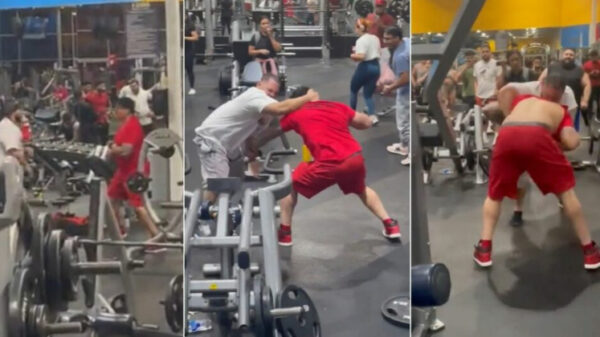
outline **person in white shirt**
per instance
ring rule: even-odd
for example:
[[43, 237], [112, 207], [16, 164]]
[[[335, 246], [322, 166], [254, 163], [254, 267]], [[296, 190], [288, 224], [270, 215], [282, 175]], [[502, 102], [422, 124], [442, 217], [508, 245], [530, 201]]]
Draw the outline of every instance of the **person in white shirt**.
[[6, 156], [14, 156], [23, 166], [27, 166], [26, 154], [23, 145], [22, 140], [23, 136], [20, 127], [20, 112], [19, 105], [15, 102], [9, 102], [5, 107], [3, 113], [3, 117], [0, 121], [0, 162], [3, 162]]
[[473, 73], [475, 80], [474, 87], [475, 85], [475, 96], [476, 104], [482, 106], [489, 102], [496, 100], [497, 94], [497, 85], [502, 79], [502, 72], [495, 59], [493, 60], [489, 45], [483, 45], [481, 48], [481, 60], [475, 63]]
[[[257, 140], [257, 133], [269, 126], [273, 116], [282, 116], [298, 109], [306, 103], [319, 97], [317, 92], [312, 90], [303, 96], [278, 102], [274, 99], [279, 91], [279, 78], [275, 75], [269, 73], [264, 75], [255, 87], [250, 88], [235, 98], [220, 106], [209, 115], [195, 131], [194, 143], [198, 146], [198, 153], [200, 158], [201, 174], [205, 185], [207, 179], [216, 178], [224, 178], [229, 176], [229, 161], [244, 153], [252, 162], [258, 155]], [[216, 197], [213, 191], [204, 190], [204, 200], [214, 201]]]
[[350, 56], [352, 60], [359, 63], [352, 78], [350, 88], [351, 88], [350, 107], [356, 111], [359, 90], [363, 87], [363, 93], [369, 116], [371, 117], [373, 124], [377, 124], [378, 120], [375, 114], [375, 105], [372, 97], [377, 86], [377, 82], [380, 76], [380, 66], [379, 62], [380, 54], [380, 42], [378, 37], [367, 32], [369, 27], [372, 23], [366, 19], [358, 19], [355, 26], [355, 31], [359, 37], [356, 42], [355, 48], [354, 52]]
[[132, 79], [127, 86], [124, 86], [119, 93], [119, 97], [127, 97], [131, 99], [135, 102], [135, 112], [144, 131], [145, 136], [149, 133], [154, 130], [154, 125], [153, 121], [156, 117], [150, 106], [150, 102], [152, 98], [152, 91], [142, 89], [137, 79]]

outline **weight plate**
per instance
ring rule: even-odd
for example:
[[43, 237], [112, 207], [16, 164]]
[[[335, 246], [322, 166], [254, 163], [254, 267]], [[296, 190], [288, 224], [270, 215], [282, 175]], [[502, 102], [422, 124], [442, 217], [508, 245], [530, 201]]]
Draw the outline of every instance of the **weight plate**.
[[410, 327], [411, 317], [410, 297], [403, 295], [399, 296], [392, 297], [387, 300], [383, 303], [381, 311], [384, 318], [389, 322], [395, 325], [406, 327]]
[[30, 306], [39, 301], [40, 299], [36, 294], [36, 289], [38, 286], [38, 281], [35, 277], [35, 272], [29, 268], [18, 268], [16, 271], [10, 284], [8, 299], [8, 317], [7, 321], [9, 337], [28, 337], [27, 330], [28, 314]]
[[163, 147], [157, 150], [158, 154], [162, 156], [164, 158], [170, 158], [174, 155], [175, 151], [175, 147], [173, 146], [169, 146], [171, 147]]
[[170, 282], [169, 287], [166, 294], [164, 306], [165, 306], [165, 313], [167, 321], [173, 332], [180, 332], [183, 326], [184, 321], [183, 304], [183, 275], [176, 275]]
[[61, 248], [65, 239], [65, 233], [61, 230], [53, 230], [48, 237], [45, 247], [46, 285], [47, 302], [51, 311], [56, 311], [67, 310], [67, 301], [64, 300], [62, 295], [63, 293], [61, 281]]
[[61, 249], [61, 257], [60, 261], [61, 265], [61, 279], [63, 300], [69, 302], [75, 301], [77, 298], [78, 290], [79, 276], [72, 267], [72, 266], [79, 263], [79, 246], [77, 242], [74, 238], [67, 238], [64, 242], [63, 246]]
[[28, 204], [24, 204], [21, 211], [21, 215], [18, 221], [19, 235], [19, 239], [25, 252], [31, 250], [33, 235], [34, 227], [33, 220], [33, 216], [30, 209], [27, 205]]
[[127, 180], [127, 186], [129, 190], [133, 192], [138, 194], [146, 192], [148, 190], [149, 186], [150, 179], [146, 178], [143, 174], [139, 172], [134, 172]]
[[126, 299], [126, 295], [122, 293], [115, 296], [110, 300], [110, 304], [115, 313], [120, 314], [124, 314], [128, 313], [128, 311]]
[[[45, 263], [45, 243], [49, 232], [52, 227], [52, 216], [47, 213], [41, 213], [38, 217], [37, 225], [34, 228], [31, 247], [32, 265], [32, 270], [36, 276], [40, 281], [41, 285], [45, 283], [46, 272], [44, 267]], [[45, 300], [46, 296], [45, 288], [43, 285], [39, 290], [41, 295]]]
[[278, 308], [283, 308], [296, 307], [300, 306], [308, 310], [297, 316], [288, 316], [277, 319], [277, 328], [283, 337], [321, 337], [321, 326], [317, 310], [308, 293], [303, 289], [294, 285], [289, 285], [281, 291], [278, 297]]
[[273, 327], [273, 321], [270, 315], [270, 311], [272, 307], [272, 296], [266, 285], [262, 275], [256, 275], [253, 279], [254, 305], [254, 329], [256, 336], [268, 336], [272, 335]]
[[472, 171], [475, 167], [476, 163], [475, 145], [475, 140], [473, 136], [469, 135], [466, 140], [465, 145], [465, 154], [464, 154], [466, 161], [466, 168]]

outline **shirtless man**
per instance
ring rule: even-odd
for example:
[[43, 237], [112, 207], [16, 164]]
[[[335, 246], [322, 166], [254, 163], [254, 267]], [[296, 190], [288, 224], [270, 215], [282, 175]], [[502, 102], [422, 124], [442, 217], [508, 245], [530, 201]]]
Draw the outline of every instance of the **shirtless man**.
[[517, 198], [517, 181], [524, 172], [528, 172], [532, 179], [544, 194], [553, 193], [562, 201], [565, 213], [571, 221], [581, 245], [584, 257], [584, 268], [589, 270], [600, 268], [600, 252], [592, 239], [579, 201], [574, 191], [575, 179], [571, 165], [563, 154], [563, 150], [573, 150], [579, 145], [580, 139], [567, 108], [556, 103], [565, 89], [565, 82], [560, 76], [550, 75], [544, 79], [545, 97], [554, 97], [552, 101], [530, 95], [522, 95], [514, 98], [502, 91], [499, 95], [498, 107], [506, 117], [503, 122], [494, 149], [490, 172], [488, 194], [483, 206], [483, 227], [480, 240], [475, 247], [474, 260], [480, 267], [488, 267], [492, 265], [491, 253], [493, 232], [500, 214], [502, 198], [506, 197]]

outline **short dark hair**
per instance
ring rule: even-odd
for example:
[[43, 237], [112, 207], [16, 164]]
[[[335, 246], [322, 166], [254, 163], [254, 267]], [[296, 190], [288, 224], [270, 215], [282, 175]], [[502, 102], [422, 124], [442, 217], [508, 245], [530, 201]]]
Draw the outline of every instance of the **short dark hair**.
[[2, 111], [0, 111], [2, 114], [1, 118], [5, 117], [9, 117], [14, 113], [18, 111], [21, 107], [20, 103], [15, 99], [9, 98], [4, 103], [4, 105]]
[[131, 99], [127, 97], [122, 97], [117, 100], [117, 105], [116, 103], [117, 108], [123, 108], [129, 110], [129, 114], [133, 114], [135, 110], [135, 102]]
[[507, 62], [508, 60], [511, 56], [516, 55], [522, 60], [523, 58], [522, 54], [517, 50], [510, 50], [506, 52], [506, 58]]
[[139, 85], [139, 81], [135, 78], [131, 78], [128, 82], [128, 84], [132, 84], [135, 83]]
[[310, 88], [306, 86], [299, 86], [294, 89], [289, 96], [289, 98], [297, 98], [306, 95]]
[[593, 50], [590, 51], [589, 54], [590, 57], [595, 57], [599, 55], [599, 54], [598, 50], [593, 49]]
[[557, 90], [564, 91], [566, 86], [566, 82], [565, 82], [564, 78], [559, 75], [555, 74], [550, 74], [545, 78], [543, 82], [544, 84], [545, 85]]
[[97, 87], [103, 84], [105, 84], [104, 81], [98, 81], [95, 83], [95, 87]]
[[81, 85], [82, 87], [87, 85], [91, 85], [91, 82], [87, 81], [84, 81], [84, 83], [83, 81]]
[[481, 48], [485, 48], [491, 51], [491, 48], [489, 44], [488, 43], [484, 43], [479, 47]]
[[472, 56], [476, 55], [476, 52], [474, 51], [475, 50], [469, 49], [465, 51], [464, 54], [466, 56]]
[[261, 82], [275, 81], [278, 84], [280, 84], [279, 78], [278, 76], [271, 73], [265, 73], [261, 78]]
[[260, 16], [257, 22], [257, 24], [259, 24], [264, 20], [266, 19], [270, 21], [268, 22], [271, 22], [271, 19], [267, 16], [263, 16], [265, 15], [261, 16]]
[[562, 51], [563, 53], [568, 50], [569, 50], [575, 53], [575, 49], [574, 48], [566, 47], [568, 48], [564, 48]]
[[73, 91], [73, 97], [77, 100], [81, 99], [82, 97], [82, 93], [81, 89], [77, 89]]
[[385, 34], [390, 35], [394, 37], [402, 38], [403, 37], [403, 33], [402, 29], [398, 26], [396, 25], [392, 25], [385, 29]]
[[540, 56], [536, 56], [535, 58], [534, 56], [534, 60], [538, 60], [542, 61], [542, 57]]

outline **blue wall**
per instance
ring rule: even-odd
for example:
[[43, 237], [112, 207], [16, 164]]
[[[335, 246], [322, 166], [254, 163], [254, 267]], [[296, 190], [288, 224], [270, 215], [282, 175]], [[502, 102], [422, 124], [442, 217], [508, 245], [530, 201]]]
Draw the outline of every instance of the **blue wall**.
[[79, 5], [102, 4], [127, 3], [135, 2], [139, 0], [29, 0], [25, 1], [21, 0], [0, 0], [0, 10], [13, 9], [50, 7], [73, 6]]
[[564, 48], [574, 48], [587, 47], [589, 43], [589, 25], [582, 25], [580, 26], [574, 26], [568, 27], [561, 29], [561, 46]]

